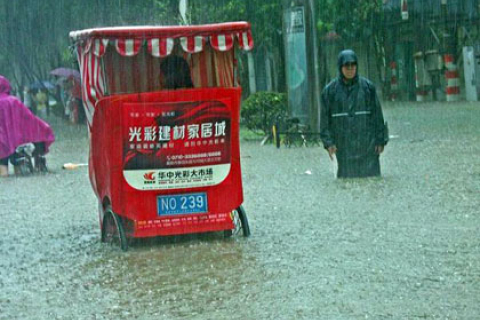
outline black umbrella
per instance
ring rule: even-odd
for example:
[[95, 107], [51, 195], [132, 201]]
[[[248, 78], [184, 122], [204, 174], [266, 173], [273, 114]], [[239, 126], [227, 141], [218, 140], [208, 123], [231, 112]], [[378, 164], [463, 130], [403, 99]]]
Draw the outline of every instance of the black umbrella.
[[34, 90], [37, 89], [45, 89], [50, 90], [55, 88], [55, 85], [49, 81], [36, 81], [29, 85], [29, 88]]

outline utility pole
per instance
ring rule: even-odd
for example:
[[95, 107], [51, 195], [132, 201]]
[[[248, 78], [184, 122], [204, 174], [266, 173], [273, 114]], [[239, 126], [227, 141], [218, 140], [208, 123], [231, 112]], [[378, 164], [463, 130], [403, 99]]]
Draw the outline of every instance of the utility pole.
[[451, 36], [449, 33], [448, 19], [447, 0], [441, 0], [441, 16], [443, 24], [442, 37], [442, 52], [444, 55], [452, 52], [451, 47]]
[[319, 110], [320, 100], [318, 52], [315, 13], [315, 1], [311, 0], [284, 0], [283, 26], [283, 30], [285, 50], [285, 63], [286, 69], [289, 112], [291, 117], [298, 118], [301, 123], [308, 125], [314, 130], [319, 129]]

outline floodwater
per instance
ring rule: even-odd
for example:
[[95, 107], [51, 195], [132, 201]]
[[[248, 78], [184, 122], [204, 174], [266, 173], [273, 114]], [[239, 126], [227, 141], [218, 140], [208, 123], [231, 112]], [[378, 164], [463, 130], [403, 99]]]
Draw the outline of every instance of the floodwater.
[[0, 180], [0, 319], [476, 319], [480, 314], [480, 129], [480, 108], [477, 104], [453, 103], [397, 104], [384, 106], [392, 138], [382, 158], [383, 178], [334, 180], [333, 165], [322, 148], [275, 148], [271, 145], [261, 146], [255, 142], [241, 142], [245, 200], [244, 205], [249, 217], [252, 237], [227, 239], [217, 234], [193, 237], [180, 237], [138, 243], [125, 253], [114, 247], [100, 243], [96, 198], [91, 189], [85, 167], [69, 171], [60, 169], [65, 162], [86, 162], [88, 150], [85, 128], [52, 121], [58, 138], [48, 157], [50, 174]]

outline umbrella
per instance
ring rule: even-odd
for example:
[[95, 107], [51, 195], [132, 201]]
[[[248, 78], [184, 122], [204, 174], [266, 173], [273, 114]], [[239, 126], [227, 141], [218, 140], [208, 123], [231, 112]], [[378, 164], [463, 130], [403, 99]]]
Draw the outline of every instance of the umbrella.
[[50, 74], [61, 77], [70, 78], [72, 77], [78, 80], [80, 80], [80, 74], [78, 70], [67, 68], [56, 68], [50, 72]]
[[29, 85], [29, 88], [32, 89], [46, 89], [48, 90], [55, 89], [55, 85], [53, 84], [49, 81], [36, 81]]

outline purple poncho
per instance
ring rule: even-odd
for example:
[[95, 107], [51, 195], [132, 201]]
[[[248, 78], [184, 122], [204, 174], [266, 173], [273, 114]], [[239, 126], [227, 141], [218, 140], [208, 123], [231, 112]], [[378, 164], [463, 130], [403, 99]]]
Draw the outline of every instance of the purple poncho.
[[10, 82], [4, 77], [0, 75], [0, 158], [5, 158], [13, 154], [17, 146], [26, 143], [44, 142], [47, 153], [50, 145], [54, 142], [55, 138], [52, 130], [48, 124], [36, 116], [22, 103], [15, 97], [10, 95]]

